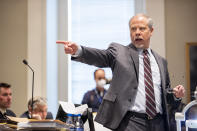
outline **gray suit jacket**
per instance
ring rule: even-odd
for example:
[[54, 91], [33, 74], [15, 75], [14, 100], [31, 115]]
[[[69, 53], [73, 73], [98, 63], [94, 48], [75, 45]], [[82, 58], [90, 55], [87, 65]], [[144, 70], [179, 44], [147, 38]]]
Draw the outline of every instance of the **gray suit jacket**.
[[[94, 65], [98, 67], [110, 67], [112, 71], [113, 75], [112, 81], [108, 90], [105, 96], [104, 96], [102, 104], [101, 104], [97, 115], [95, 120], [103, 125], [108, 128], [112, 129], [116, 129], [127, 112], [134, 103], [138, 88], [139, 63], [139, 58], [137, 49], [131, 44], [127, 46], [124, 46], [116, 43], [112, 43], [107, 50], [101, 50], [93, 48], [83, 47], [82, 45], [82, 54], [76, 58], [72, 57], [72, 61], [73, 60], [85, 63], [90, 65]], [[172, 104], [177, 103], [172, 95], [167, 94], [166, 89], [170, 88], [170, 82], [167, 67], [167, 62], [161, 57], [156, 53], [152, 51], [153, 55], [154, 55], [159, 67], [160, 71], [162, 91], [162, 104], [164, 117], [166, 124], [166, 131], [169, 131], [169, 121], [168, 117], [167, 103]]]

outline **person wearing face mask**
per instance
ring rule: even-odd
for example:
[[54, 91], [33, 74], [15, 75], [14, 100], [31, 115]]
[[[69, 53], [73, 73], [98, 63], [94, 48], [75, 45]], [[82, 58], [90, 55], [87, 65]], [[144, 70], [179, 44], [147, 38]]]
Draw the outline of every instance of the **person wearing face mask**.
[[94, 77], [96, 84], [96, 88], [85, 93], [82, 101], [82, 104], [87, 104], [90, 109], [91, 107], [93, 112], [97, 112], [102, 101], [104, 94], [105, 96], [106, 90], [105, 91], [104, 86], [106, 83], [105, 73], [103, 69], [97, 69], [97, 71], [96, 69], [94, 73]]

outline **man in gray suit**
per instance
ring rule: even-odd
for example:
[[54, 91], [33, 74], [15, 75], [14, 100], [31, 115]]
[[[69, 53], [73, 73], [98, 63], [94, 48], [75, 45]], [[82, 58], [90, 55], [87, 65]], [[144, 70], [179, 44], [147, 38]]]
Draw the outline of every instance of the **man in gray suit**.
[[167, 64], [166, 60], [150, 49], [150, 39], [152, 35], [153, 31], [153, 23], [151, 18], [143, 14], [138, 14], [130, 19], [129, 23], [130, 31], [130, 35], [132, 43], [127, 46], [124, 46], [116, 43], [112, 43], [106, 50], [101, 50], [77, 45], [77, 44], [73, 42], [63, 41], [57, 41], [56, 43], [64, 44], [64, 49], [66, 54], [71, 54], [73, 60], [85, 63], [90, 65], [94, 65], [98, 67], [110, 67], [113, 73], [113, 77], [108, 91], [104, 97], [95, 120], [100, 123], [106, 127], [116, 131], [170, 131], [169, 122], [169, 114], [167, 108], [168, 104], [178, 105], [184, 95], [185, 90], [183, 86], [179, 85], [170, 90], [170, 81], [168, 72], [167, 68]]

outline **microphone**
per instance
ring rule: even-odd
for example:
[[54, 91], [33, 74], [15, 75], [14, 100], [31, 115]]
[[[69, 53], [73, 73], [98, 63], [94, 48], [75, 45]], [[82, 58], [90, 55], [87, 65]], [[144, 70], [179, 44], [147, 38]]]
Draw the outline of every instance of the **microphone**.
[[112, 80], [111, 78], [106, 78], [106, 84], [110, 84]]
[[[23, 63], [28, 66], [31, 70], [33, 74], [32, 79], [32, 100], [31, 107], [33, 112], [33, 104], [34, 90], [34, 71], [25, 59], [24, 58]], [[32, 117], [33, 113], [31, 113], [31, 118], [33, 118], [33, 115]]]
[[24, 58], [23, 63], [29, 67], [34, 74], [34, 71], [29, 65], [28, 63]]

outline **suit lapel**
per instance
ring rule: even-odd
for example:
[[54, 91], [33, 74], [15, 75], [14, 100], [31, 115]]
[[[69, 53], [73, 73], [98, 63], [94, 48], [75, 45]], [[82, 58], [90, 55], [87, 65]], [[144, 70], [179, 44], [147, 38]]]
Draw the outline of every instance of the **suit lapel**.
[[128, 46], [130, 55], [133, 63], [130, 64], [134, 64], [134, 66], [136, 74], [137, 81], [138, 81], [139, 69], [139, 54], [136, 48], [136, 47], [133, 46], [133, 44], [131, 44]]
[[[152, 52], [152, 53], [154, 56], [156, 60], [159, 67], [161, 80], [161, 87], [162, 97], [162, 101], [163, 113], [166, 114], [167, 112], [166, 105], [167, 107], [167, 101], [165, 95], [166, 97], [165, 87], [166, 85], [165, 80], [166, 78], [164, 69], [165, 69], [163, 64], [164, 62], [162, 58], [156, 53], [153, 51]], [[168, 124], [169, 126], [169, 121], [167, 122]]]
[[[136, 48], [133, 44], [131, 44], [128, 46], [130, 55], [133, 63], [130, 64], [134, 64], [134, 66], [136, 73], [137, 80], [138, 80], [139, 72], [139, 56], [138, 56], [139, 54]], [[164, 70], [163, 63], [163, 62], [160, 56], [152, 50], [151, 49], [153, 56], [154, 54], [154, 56], [159, 67], [161, 80], [162, 88], [164, 87], [164, 80], [165, 78], [164, 73], [165, 75], [163, 68]]]

